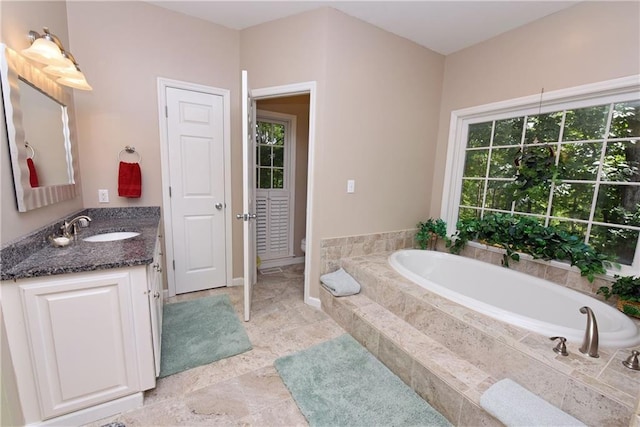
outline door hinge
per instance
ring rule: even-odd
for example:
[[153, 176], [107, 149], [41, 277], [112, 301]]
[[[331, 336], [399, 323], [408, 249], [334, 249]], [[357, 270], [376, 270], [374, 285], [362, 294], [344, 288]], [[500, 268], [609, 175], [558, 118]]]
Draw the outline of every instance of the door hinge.
[[172, 193], [171, 186], [169, 186], [169, 197], [172, 197]]
[[165, 117], [169, 118], [168, 117], [168, 106], [165, 105]]
[[172, 261], [173, 269], [174, 271], [175, 269], [175, 260]]

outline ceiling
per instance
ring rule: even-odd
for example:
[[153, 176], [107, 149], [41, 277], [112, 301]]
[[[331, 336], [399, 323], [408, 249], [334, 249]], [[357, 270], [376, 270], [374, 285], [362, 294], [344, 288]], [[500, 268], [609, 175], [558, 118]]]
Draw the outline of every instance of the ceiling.
[[246, 1], [242, 0], [228, 1], [205, 0], [189, 1], [162, 1], [147, 1], [161, 7], [193, 16], [230, 28], [239, 30], [259, 24], [325, 6], [333, 7], [351, 16], [413, 41], [425, 47], [445, 55], [455, 52], [576, 4], [579, 0], [562, 1], [558, 0], [526, 1], [485, 1], [481, 0], [461, 1], [453, 0], [427, 1], [303, 1]]

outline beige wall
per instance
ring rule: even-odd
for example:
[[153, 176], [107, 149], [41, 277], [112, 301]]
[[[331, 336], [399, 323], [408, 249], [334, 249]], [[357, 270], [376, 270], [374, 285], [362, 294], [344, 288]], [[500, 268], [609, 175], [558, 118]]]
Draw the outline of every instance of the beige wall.
[[[231, 90], [232, 196], [232, 212], [241, 212], [241, 158], [242, 152], [239, 129], [240, 107], [239, 84], [239, 32], [201, 20], [141, 2], [68, 2], [69, 30], [73, 52], [94, 90], [90, 92], [76, 92], [78, 133], [81, 140], [80, 155], [82, 160], [83, 192], [86, 207], [162, 206], [162, 191], [157, 90], [157, 78], [161, 77], [201, 84]], [[127, 145], [134, 146], [142, 157], [142, 197], [138, 199], [120, 198], [117, 194], [118, 153]], [[242, 276], [242, 230], [240, 222], [233, 221], [233, 243], [234, 277]], [[111, 203], [98, 204], [98, 189], [109, 189]], [[125, 160], [136, 158], [123, 155]]]
[[[250, 28], [242, 32], [241, 64], [249, 69], [253, 87], [258, 88], [314, 80], [318, 82], [318, 95], [315, 143], [314, 198], [312, 209], [314, 241], [310, 277], [312, 297], [318, 297], [319, 259], [320, 238], [411, 228], [428, 212], [429, 178], [434, 152], [444, 57], [408, 41], [331, 9], [326, 8]], [[347, 179], [356, 179], [355, 194], [346, 194]], [[274, 46], [278, 48], [279, 55], [272, 55]]]
[[[317, 83], [315, 144], [318, 152], [324, 149], [324, 135], [328, 125], [325, 125], [325, 93], [326, 77], [327, 21], [332, 13], [330, 9], [324, 8], [252, 27], [241, 31], [241, 67], [248, 71], [250, 86], [255, 89], [312, 81]], [[314, 256], [312, 253], [312, 267], [310, 273], [312, 290], [310, 295], [317, 297], [319, 253], [317, 249]], [[312, 208], [314, 216], [318, 202], [314, 202]], [[320, 244], [316, 235], [316, 247]], [[309, 177], [317, 182], [317, 177]], [[316, 172], [319, 165], [316, 159]], [[310, 230], [306, 230], [307, 236]], [[308, 250], [305, 256], [309, 256]]]
[[[83, 198], [19, 215], [9, 203], [2, 203], [2, 243], [84, 207], [109, 206], [160, 205], [162, 200], [156, 87], [158, 75], [232, 90], [232, 212], [241, 212], [241, 148], [239, 126], [239, 69], [248, 69], [252, 88], [261, 88], [316, 80], [317, 84], [313, 211], [315, 244], [311, 272], [312, 296], [317, 296], [319, 242], [321, 238], [406, 229], [428, 216], [439, 216], [449, 120], [451, 110], [550, 90], [638, 73], [638, 2], [585, 2], [447, 57], [442, 56], [328, 7], [246, 29], [239, 32], [141, 2], [93, 2], [2, 2], [2, 41], [19, 50], [28, 43], [23, 37], [29, 29], [48, 25], [68, 44], [94, 88], [93, 92], [74, 91], [79, 145]], [[143, 193], [141, 200], [117, 198], [117, 153], [126, 145], [134, 145], [142, 155]], [[234, 278], [242, 275], [241, 223], [233, 221]], [[2, 194], [12, 194], [9, 167], [2, 167]], [[97, 189], [109, 189], [112, 203], [98, 206]], [[356, 180], [356, 193], [346, 194], [346, 179]], [[8, 165], [6, 141], [2, 145], [2, 165]]]
[[[23, 213], [19, 213], [16, 206], [11, 166], [10, 165], [4, 110], [0, 108], [0, 120], [2, 128], [0, 132], [0, 187], [2, 202], [0, 228], [0, 246], [79, 210], [83, 207], [83, 201], [81, 195], [71, 200]], [[0, 14], [1, 42], [17, 52], [29, 46], [27, 35], [30, 29], [42, 34], [43, 26], [48, 26], [51, 32], [60, 38], [65, 47], [69, 45], [69, 40], [67, 28], [67, 10], [65, 2], [53, 1], [37, 1], [31, 2], [9, 1], [1, 1], [0, 6]], [[72, 104], [69, 110], [70, 115], [74, 115]], [[79, 178], [78, 185], [83, 185]]]
[[260, 110], [294, 115], [296, 119], [295, 176], [294, 236], [294, 253], [296, 257], [301, 257], [305, 255], [301, 249], [301, 240], [305, 237], [306, 231], [307, 176], [309, 124], [309, 95], [300, 95], [280, 98], [265, 99], [257, 101], [257, 108]]
[[[317, 200], [323, 204], [317, 208], [322, 212], [319, 222], [324, 237], [330, 237], [413, 228], [428, 209], [429, 178], [432, 169], [443, 73], [444, 56], [336, 11], [332, 11], [329, 23], [327, 55], [327, 128], [319, 158]], [[356, 179], [356, 190], [354, 194], [346, 194], [347, 179]]]
[[451, 111], [463, 108], [540, 93], [542, 88], [549, 91], [631, 75], [640, 73], [640, 2], [610, 2], [583, 2], [577, 5], [446, 57], [444, 82], [438, 136], [438, 146], [435, 165], [433, 172], [430, 216], [440, 217], [441, 200]]
[[[423, 219], [429, 208], [430, 179], [433, 162], [444, 62], [443, 56], [336, 11], [332, 11], [328, 25], [326, 99], [326, 131], [317, 151], [316, 187], [314, 212], [316, 248], [320, 238], [364, 234], [413, 228], [418, 221]], [[346, 194], [347, 179], [355, 179], [355, 194]], [[318, 283], [317, 276], [312, 275], [312, 285]]]

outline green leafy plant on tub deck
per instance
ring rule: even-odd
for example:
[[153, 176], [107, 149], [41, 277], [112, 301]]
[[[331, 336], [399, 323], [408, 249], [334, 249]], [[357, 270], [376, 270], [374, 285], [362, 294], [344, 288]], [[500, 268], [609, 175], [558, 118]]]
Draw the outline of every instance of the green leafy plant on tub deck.
[[582, 276], [586, 276], [591, 283], [597, 274], [606, 274], [606, 266], [611, 266], [612, 262], [608, 256], [600, 253], [587, 244], [579, 237], [552, 226], [546, 227], [540, 224], [535, 218], [523, 216], [518, 217], [506, 214], [490, 214], [481, 218], [463, 219], [458, 222], [456, 232], [452, 237], [453, 242], [450, 246], [450, 251], [456, 254], [460, 252], [468, 242], [474, 240], [504, 249], [503, 265], [509, 268], [509, 261], [520, 261], [520, 253], [529, 254], [535, 259], [567, 261], [580, 270]]
[[434, 250], [436, 246], [438, 238], [443, 239], [447, 244], [448, 247], [451, 241], [447, 235], [447, 226], [445, 221], [441, 219], [435, 219], [431, 218], [424, 222], [419, 222], [417, 225], [418, 230], [416, 234], [416, 240], [421, 249], [429, 249]]
[[618, 298], [618, 309], [626, 314], [640, 318], [640, 277], [628, 276], [619, 276], [617, 275], [613, 277], [617, 280], [611, 285], [611, 288], [604, 286], [600, 287], [597, 291], [597, 293], [603, 295], [608, 300], [611, 296], [616, 295]]

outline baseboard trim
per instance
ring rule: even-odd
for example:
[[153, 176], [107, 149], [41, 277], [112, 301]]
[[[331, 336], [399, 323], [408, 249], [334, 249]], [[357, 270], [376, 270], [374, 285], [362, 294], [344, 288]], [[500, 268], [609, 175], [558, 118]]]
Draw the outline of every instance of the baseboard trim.
[[321, 309], [321, 300], [318, 298], [312, 297], [308, 297], [305, 301], [306, 304], [318, 309]]
[[244, 278], [242, 277], [236, 277], [238, 278], [233, 278], [232, 283], [228, 286], [243, 286], [244, 284]]
[[270, 260], [262, 260], [259, 269], [263, 269], [277, 267], [282, 267], [297, 264], [303, 264], [305, 261], [305, 257], [303, 256], [301, 257], [297, 257], [285, 258]]
[[85, 409], [51, 419], [45, 421], [27, 424], [27, 427], [37, 426], [50, 427], [58, 427], [74, 425], [84, 425], [143, 406], [143, 393], [140, 392], [127, 396]]

